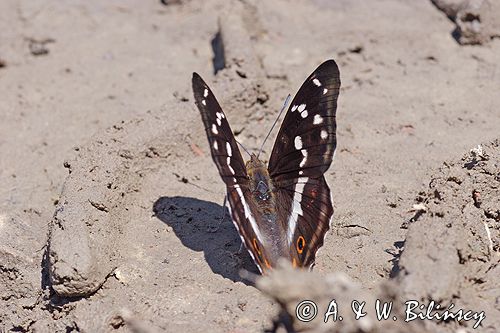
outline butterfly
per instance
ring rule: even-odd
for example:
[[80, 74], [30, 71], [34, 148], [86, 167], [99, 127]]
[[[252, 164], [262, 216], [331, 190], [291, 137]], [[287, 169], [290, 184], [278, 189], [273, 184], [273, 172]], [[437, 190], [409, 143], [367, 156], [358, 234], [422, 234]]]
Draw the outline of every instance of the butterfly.
[[326, 182], [324, 175], [332, 163], [336, 147], [336, 115], [337, 103], [340, 87], [340, 76], [338, 67], [334, 60], [327, 60], [320, 65], [305, 81], [290, 104], [279, 131], [267, 166], [257, 155], [251, 154], [250, 160], [245, 163], [238, 148], [236, 141], [225, 114], [209, 87], [197, 73], [193, 73], [192, 84], [195, 101], [201, 115], [209, 142], [212, 157], [227, 188], [227, 196], [232, 220], [238, 231], [243, 243], [261, 272], [266, 273], [277, 265], [279, 259], [284, 258], [290, 261], [294, 267], [313, 267], [318, 249], [323, 245], [326, 232], [330, 229], [330, 221], [333, 214], [333, 207], [330, 190]]

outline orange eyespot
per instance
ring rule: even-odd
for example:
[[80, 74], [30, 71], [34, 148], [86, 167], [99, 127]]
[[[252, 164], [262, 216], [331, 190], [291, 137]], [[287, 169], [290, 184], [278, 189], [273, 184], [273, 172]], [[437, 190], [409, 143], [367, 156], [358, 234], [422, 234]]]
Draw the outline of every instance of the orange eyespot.
[[305, 244], [305, 240], [303, 236], [299, 236], [297, 240], [296, 247], [299, 254], [300, 254], [303, 252], [306, 242]]
[[253, 238], [253, 240], [252, 244], [254, 248], [255, 251], [260, 255], [261, 255], [261, 251], [259, 246], [258, 246], [256, 238]]

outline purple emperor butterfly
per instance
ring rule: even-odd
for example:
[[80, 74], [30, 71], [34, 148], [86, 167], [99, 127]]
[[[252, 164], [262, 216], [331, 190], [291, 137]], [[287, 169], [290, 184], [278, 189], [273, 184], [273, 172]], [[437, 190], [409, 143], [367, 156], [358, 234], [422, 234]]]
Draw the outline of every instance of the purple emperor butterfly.
[[192, 84], [196, 104], [201, 114], [210, 146], [212, 157], [227, 188], [227, 194], [232, 218], [244, 244], [262, 273], [276, 266], [278, 258], [286, 258], [296, 267], [305, 267], [312, 268], [317, 251], [324, 244], [324, 237], [330, 226], [330, 222], [333, 212], [330, 190], [323, 175], [331, 165], [336, 146], [336, 111], [340, 85], [339, 70], [334, 60], [328, 60], [321, 64], [304, 82], [289, 107], [278, 134], [267, 167], [254, 153], [248, 162], [244, 163], [232, 131], [225, 115], [211, 90], [197, 73], [193, 73]]

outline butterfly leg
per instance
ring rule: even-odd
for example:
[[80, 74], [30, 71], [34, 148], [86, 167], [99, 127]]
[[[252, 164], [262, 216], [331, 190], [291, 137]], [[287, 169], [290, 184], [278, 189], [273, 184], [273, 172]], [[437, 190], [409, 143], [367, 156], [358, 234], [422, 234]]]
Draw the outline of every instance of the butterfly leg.
[[224, 201], [222, 206], [222, 210], [221, 217], [218, 218], [219, 222], [214, 228], [214, 226], [210, 226], [207, 228], [207, 232], [212, 233], [213, 233], [217, 232], [225, 218], [227, 198], [227, 193], [224, 198]]

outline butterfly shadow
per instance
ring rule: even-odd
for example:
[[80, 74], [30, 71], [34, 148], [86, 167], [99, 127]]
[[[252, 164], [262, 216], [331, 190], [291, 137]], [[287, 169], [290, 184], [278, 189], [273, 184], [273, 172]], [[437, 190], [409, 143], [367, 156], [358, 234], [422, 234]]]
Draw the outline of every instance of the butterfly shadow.
[[240, 237], [232, 222], [226, 207], [210, 202], [189, 197], [174, 196], [172, 197], [161, 197], [153, 204], [153, 212], [158, 219], [170, 226], [183, 245], [195, 251], [203, 251], [205, 259], [213, 272], [231, 280], [235, 282], [242, 282], [248, 285], [253, 283], [241, 277], [239, 273], [242, 269], [254, 274], [260, 274], [245, 248], [239, 249], [242, 245]]

